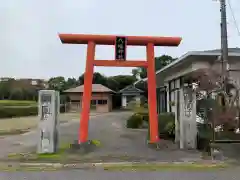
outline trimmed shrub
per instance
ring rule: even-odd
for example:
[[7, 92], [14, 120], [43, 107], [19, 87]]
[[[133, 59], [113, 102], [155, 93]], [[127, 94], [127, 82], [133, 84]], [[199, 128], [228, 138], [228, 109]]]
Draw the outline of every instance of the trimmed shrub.
[[4, 107], [0, 107], [0, 118], [9, 118], [16, 117], [29, 116], [33, 116], [38, 114], [38, 107], [36, 106], [24, 106], [26, 107], [22, 106], [23, 107], [19, 106], [20, 107], [12, 106], [6, 106]]
[[141, 114], [143, 118], [143, 122], [144, 121], [148, 123], [149, 123], [149, 117], [148, 113], [143, 113]]
[[198, 123], [197, 126], [198, 133], [197, 134], [197, 149], [202, 151], [209, 152], [210, 152], [210, 144], [212, 137], [212, 130], [210, 126], [211, 125], [206, 124], [202, 124]]
[[140, 107], [135, 107], [134, 112], [137, 114], [141, 115], [143, 117], [143, 121], [148, 122], [149, 118], [148, 112], [148, 108], [145, 106], [138, 106]]
[[142, 116], [138, 114], [135, 114], [131, 116], [127, 121], [127, 128], [130, 128], [135, 129], [140, 128], [141, 124], [142, 126], [143, 121], [143, 117]]
[[[158, 115], [158, 125], [159, 135], [161, 138], [168, 139], [174, 139], [175, 137], [175, 117], [174, 113], [160, 113], [162, 114]], [[147, 137], [149, 140], [150, 131], [149, 127], [148, 129], [148, 137]]]
[[137, 106], [136, 102], [135, 101], [132, 101], [128, 102], [126, 109], [127, 107], [127, 109], [135, 111], [135, 109]]
[[168, 122], [167, 123], [165, 127], [165, 130], [168, 135], [170, 138], [174, 138], [175, 136], [175, 121], [172, 121], [172, 120]]
[[174, 113], [161, 113], [158, 117], [158, 125], [159, 133], [160, 137], [167, 138], [175, 138], [175, 117]]

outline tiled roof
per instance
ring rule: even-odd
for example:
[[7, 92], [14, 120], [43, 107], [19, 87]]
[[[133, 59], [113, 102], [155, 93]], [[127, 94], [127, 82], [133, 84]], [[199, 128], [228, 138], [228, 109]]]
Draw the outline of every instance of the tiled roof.
[[[115, 93], [114, 91], [100, 84], [92, 84], [92, 92], [104, 92]], [[84, 88], [84, 85], [79, 86], [74, 88], [71, 88], [67, 90], [63, 91], [65, 92], [70, 93], [78, 93], [83, 92]]]
[[[240, 53], [240, 48], [228, 48], [228, 52], [231, 53]], [[221, 53], [221, 49], [215, 49], [213, 50], [207, 50], [202, 52], [205, 52], [217, 53]]]
[[139, 92], [137, 93], [142, 93], [143, 91], [137, 88], [132, 85], [128, 86], [118, 92], [121, 93], [134, 93]]
[[[185, 60], [187, 57], [192, 56], [199, 56], [203, 55], [210, 56], [220, 56], [221, 54], [221, 50], [219, 49], [215, 49], [213, 50], [197, 51], [191, 51], [183, 55], [176, 60], [164, 67], [157, 71], [156, 74], [158, 74], [166, 70], [171, 67], [172, 67], [181, 62]], [[237, 48], [228, 48], [228, 55], [231, 56], [236, 56], [240, 57], [240, 48], [236, 47]], [[140, 80], [139, 80], [134, 83], [135, 85], [139, 83], [140, 82], [144, 82], [148, 80], [149, 79], [145, 78]]]

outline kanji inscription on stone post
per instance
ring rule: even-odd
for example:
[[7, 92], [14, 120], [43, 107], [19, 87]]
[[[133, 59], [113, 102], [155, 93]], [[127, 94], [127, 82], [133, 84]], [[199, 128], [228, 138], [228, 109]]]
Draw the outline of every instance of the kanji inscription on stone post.
[[117, 36], [116, 38], [115, 47], [115, 59], [118, 60], [126, 60], [126, 49], [127, 41], [126, 37], [121, 37]]

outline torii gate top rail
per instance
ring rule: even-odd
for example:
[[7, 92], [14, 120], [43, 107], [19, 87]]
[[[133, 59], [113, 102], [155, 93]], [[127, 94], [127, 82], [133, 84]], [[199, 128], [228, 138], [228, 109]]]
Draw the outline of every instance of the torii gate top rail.
[[[100, 45], [114, 45], [117, 36], [115, 35], [102, 35], [74, 34], [59, 34], [59, 36], [61, 40], [62, 43], [71, 44], [88, 44], [89, 41], [92, 41]], [[178, 46], [180, 43], [182, 39], [183, 38], [177, 37], [163, 37], [145, 36], [123, 36], [127, 38], [127, 45], [138, 46], [145, 46], [150, 43], [154, 44], [154, 46]]]

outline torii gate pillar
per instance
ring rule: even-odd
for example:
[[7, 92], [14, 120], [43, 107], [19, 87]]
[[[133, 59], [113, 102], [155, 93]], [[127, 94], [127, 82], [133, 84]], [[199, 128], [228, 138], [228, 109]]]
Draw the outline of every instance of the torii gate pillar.
[[[88, 127], [90, 107], [90, 103], [92, 91], [92, 83], [94, 68], [94, 66], [104, 66], [127, 67], [143, 67], [147, 68], [148, 84], [148, 96], [149, 112], [150, 134], [150, 143], [155, 143], [160, 140], [158, 130], [158, 119], [157, 115], [156, 102], [156, 82], [155, 67], [154, 46], [178, 46], [181, 41], [181, 37], [160, 37], [138, 36], [125, 36], [103, 35], [97, 35], [75, 34], [59, 34], [62, 43], [75, 44], [87, 44], [87, 49], [86, 68], [84, 76], [84, 88], [82, 106], [82, 111], [80, 123], [79, 134], [79, 144], [88, 141]], [[146, 46], [147, 56], [147, 60], [136, 60], [126, 61], [126, 52], [120, 59], [114, 60], [95, 60], [95, 48], [96, 44], [103, 45], [116, 45], [116, 39], [120, 37], [126, 39], [125, 45], [136, 46]]]

